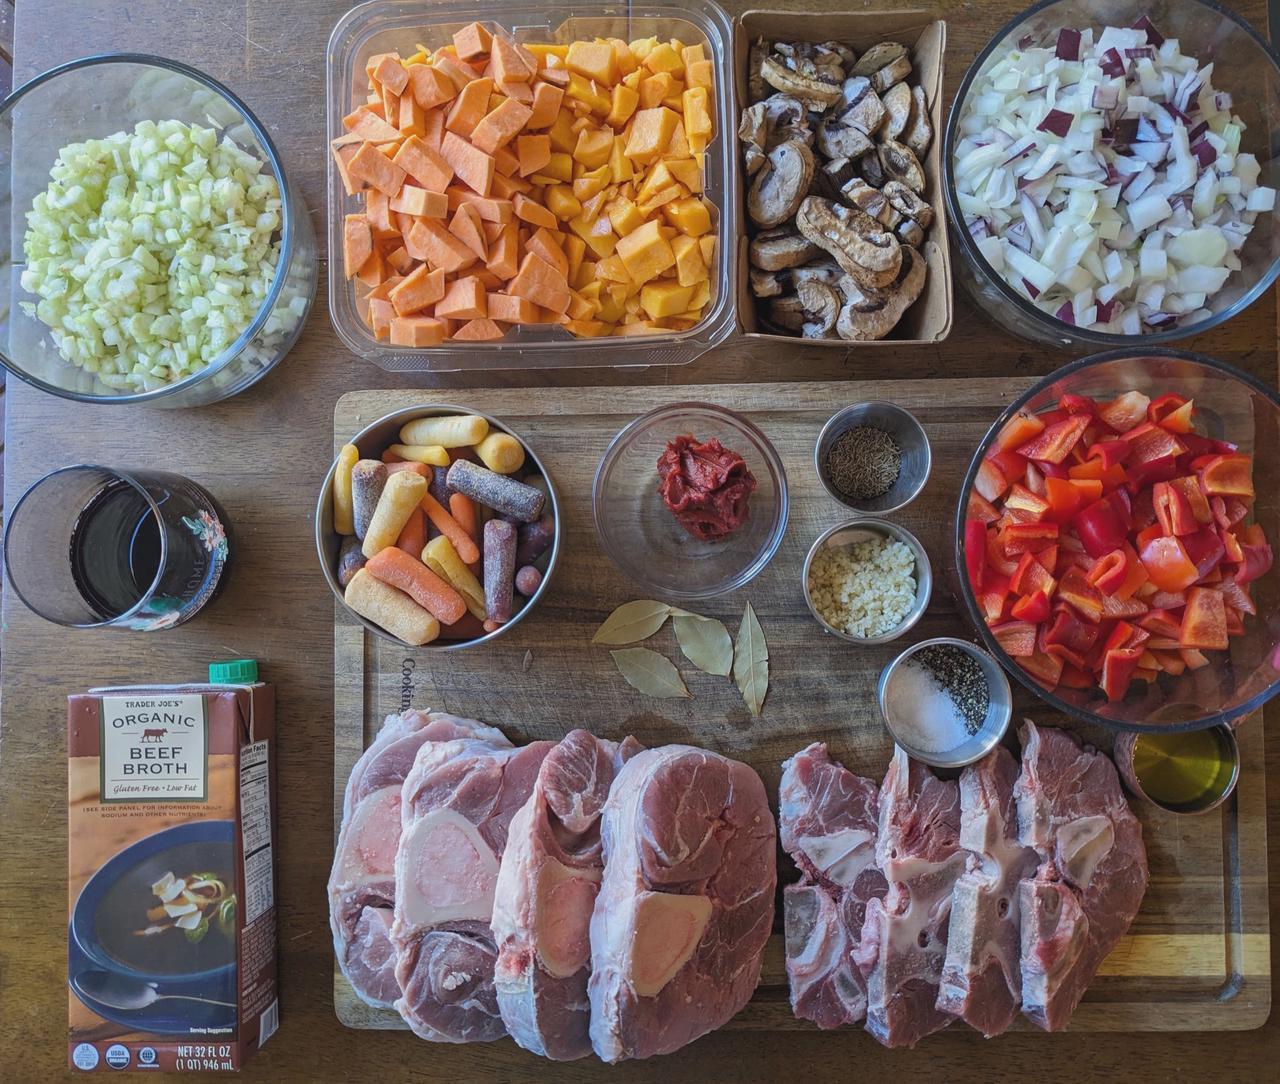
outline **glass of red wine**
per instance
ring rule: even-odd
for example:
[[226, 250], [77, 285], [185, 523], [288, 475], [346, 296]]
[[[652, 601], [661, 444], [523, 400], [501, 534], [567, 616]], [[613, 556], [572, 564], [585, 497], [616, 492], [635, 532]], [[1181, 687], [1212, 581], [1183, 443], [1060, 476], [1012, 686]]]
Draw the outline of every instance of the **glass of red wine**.
[[13, 507], [4, 535], [5, 572], [16, 594], [32, 611], [51, 622], [78, 628], [108, 627], [150, 631], [173, 627], [188, 620], [217, 595], [225, 576], [228, 548], [225, 514], [207, 491], [182, 476], [165, 472], [121, 470], [95, 465], [74, 465], [55, 470], [32, 485]]

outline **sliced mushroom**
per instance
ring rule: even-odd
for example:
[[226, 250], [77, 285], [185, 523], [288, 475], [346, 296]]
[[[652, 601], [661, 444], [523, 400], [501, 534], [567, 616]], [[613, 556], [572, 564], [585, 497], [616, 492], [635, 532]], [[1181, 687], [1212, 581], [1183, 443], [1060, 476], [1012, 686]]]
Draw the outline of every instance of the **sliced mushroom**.
[[799, 100], [811, 111], [822, 112], [841, 98], [840, 84], [827, 83], [791, 70], [778, 58], [769, 55], [761, 63], [761, 73], [765, 81], [776, 90]]
[[889, 229], [896, 229], [902, 218], [900, 213], [881, 190], [873, 187], [860, 178], [854, 178], [843, 187], [842, 195], [847, 202], [863, 211]]
[[776, 271], [797, 266], [815, 258], [821, 254], [821, 250], [811, 242], [789, 229], [769, 230], [756, 236], [749, 245], [749, 260], [752, 266], [769, 271]]
[[830, 286], [816, 280], [808, 280], [797, 284], [797, 294], [803, 309], [805, 319], [802, 325], [802, 333], [804, 338], [823, 338], [831, 336], [843, 305], [842, 297]]
[[767, 161], [766, 155], [758, 148], [752, 145], [747, 145], [744, 149], [744, 166], [747, 176], [754, 176]]
[[885, 108], [880, 98], [872, 88], [869, 80], [864, 77], [855, 77], [845, 81], [842, 86], [842, 97], [846, 105], [843, 115], [845, 122], [853, 124], [869, 135], [874, 136], [879, 130], [885, 118]]
[[775, 325], [786, 330], [797, 332], [802, 330], [806, 317], [803, 304], [796, 294], [775, 297], [770, 299], [767, 306], [768, 319]]
[[817, 197], [808, 197], [801, 203], [796, 216], [796, 224], [802, 235], [828, 252], [845, 272], [852, 276], [860, 286], [875, 288], [889, 284], [896, 278], [901, 266], [901, 246], [896, 237], [882, 228], [880, 224], [857, 208], [842, 206]]
[[788, 68], [800, 74], [825, 82], [841, 82], [844, 77], [842, 56], [838, 53], [822, 44], [803, 43], [776, 43], [774, 48], [777, 53], [785, 58], [784, 62]]
[[928, 229], [932, 223], [934, 215], [932, 207], [917, 194], [901, 181], [890, 180], [883, 186], [883, 192], [891, 204], [902, 214], [917, 222], [922, 229]]
[[878, 148], [879, 161], [886, 179], [895, 179], [901, 181], [916, 193], [923, 193], [925, 186], [925, 175], [919, 161], [911, 150], [904, 145], [893, 140], [885, 140]]
[[841, 283], [850, 278], [834, 261], [829, 259], [793, 268], [789, 270], [790, 281], [797, 285], [805, 282], [816, 281], [841, 290]]
[[842, 43], [833, 41], [822, 42], [823, 47], [839, 55], [846, 68], [852, 68], [856, 63], [858, 58], [856, 52], [850, 47]]
[[813, 187], [811, 193], [834, 201], [841, 199], [841, 188], [858, 175], [853, 160], [846, 158], [835, 158], [821, 164], [815, 171]]
[[915, 247], [922, 245], [925, 235], [919, 224], [910, 218], [903, 218], [894, 229], [896, 235], [903, 244]]
[[919, 157], [924, 157], [933, 138], [933, 128], [930, 120], [926, 96], [922, 87], [916, 86], [911, 89], [914, 105], [911, 123], [904, 133], [902, 141]]
[[911, 123], [914, 100], [911, 86], [906, 83], [899, 83], [890, 89], [883, 98], [883, 105], [887, 115], [882, 133], [885, 138], [898, 140]]
[[897, 42], [882, 42], [871, 47], [850, 70], [849, 75], [869, 76], [907, 54], [907, 47]]
[[802, 102], [785, 94], [777, 93], [765, 99], [759, 106], [763, 107], [766, 141], [763, 148], [767, 153], [780, 143], [790, 140], [799, 140], [812, 148], [814, 140], [814, 133], [810, 126], [808, 112]]
[[749, 271], [750, 287], [753, 295], [758, 298], [766, 298], [778, 296], [783, 292], [783, 275], [777, 272], [763, 270], [752, 267]]
[[768, 163], [756, 176], [749, 191], [747, 205], [749, 215], [755, 223], [763, 227], [779, 226], [793, 215], [808, 192], [813, 176], [815, 163], [812, 153], [804, 143], [797, 141], [786, 141], [768, 153]]
[[911, 73], [912, 67], [909, 59], [904, 55], [878, 70], [870, 77], [873, 86], [876, 91], [882, 94], [898, 83], [907, 78]]
[[765, 82], [761, 71], [763, 62], [769, 54], [770, 47], [764, 38], [760, 38], [750, 46], [748, 65], [748, 95], [751, 102], [757, 102], [765, 98], [769, 92], [768, 86]]
[[891, 283], [880, 289], [867, 289], [860, 286], [846, 292], [846, 301], [837, 320], [836, 329], [840, 338], [853, 341], [862, 341], [882, 339], [889, 334], [898, 323], [905, 312], [919, 297], [925, 281], [926, 265], [923, 257], [912, 248], [903, 246], [900, 272]]
[[885, 182], [886, 178], [876, 151], [870, 151], [862, 156], [858, 161], [858, 171], [863, 179], [875, 187], [881, 187]]
[[836, 116], [830, 115], [823, 119], [819, 125], [817, 135], [817, 144], [820, 151], [829, 158], [851, 158], [858, 157], [873, 149], [873, 144], [867, 133], [858, 126], [849, 121], [847, 113]]

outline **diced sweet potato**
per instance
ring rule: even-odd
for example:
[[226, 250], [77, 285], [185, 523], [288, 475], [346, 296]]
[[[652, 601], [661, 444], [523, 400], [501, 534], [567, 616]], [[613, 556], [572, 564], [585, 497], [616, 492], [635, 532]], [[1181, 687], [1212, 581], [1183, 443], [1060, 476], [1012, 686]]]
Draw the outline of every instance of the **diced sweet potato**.
[[520, 82], [505, 82], [498, 84], [504, 95], [527, 106], [531, 106], [533, 101], [533, 92], [531, 87], [528, 83]]
[[399, 97], [399, 106], [398, 127], [402, 136], [416, 136], [420, 137], [425, 134], [427, 112], [410, 93]]
[[372, 235], [368, 221], [364, 214], [348, 214], [344, 218], [343, 249], [344, 271], [347, 278], [353, 278], [368, 259], [373, 251]]
[[563, 89], [550, 83], [540, 81], [533, 88], [533, 99], [531, 116], [525, 127], [531, 130], [550, 128], [556, 121], [564, 95]]
[[447, 188], [454, 175], [453, 167], [422, 139], [416, 136], [412, 136], [403, 143], [393, 160], [399, 166], [422, 187], [430, 191], [443, 193]]
[[391, 273], [385, 259], [376, 247], [356, 273], [356, 279], [365, 285], [371, 287], [375, 287], [385, 280]]
[[372, 188], [368, 194], [366, 201], [366, 215], [375, 241], [383, 241], [391, 239], [400, 232], [392, 222], [389, 205], [390, 198], [384, 193]]
[[467, 188], [459, 186], [452, 186], [447, 193], [452, 210], [464, 202], [472, 203], [479, 212], [482, 220], [504, 223], [511, 222], [514, 216], [513, 202], [509, 200], [481, 196]]
[[439, 318], [461, 319], [466, 320], [485, 317], [487, 313], [485, 290], [479, 279], [472, 274], [455, 280], [446, 287], [444, 295], [435, 305], [434, 312]]
[[490, 242], [487, 268], [500, 279], [504, 281], [513, 277], [518, 271], [519, 239], [517, 230], [514, 224], [508, 224], [502, 228], [502, 232]]
[[515, 177], [504, 175], [500, 170], [495, 172], [491, 185], [491, 196], [511, 200], [518, 194], [528, 194], [533, 188], [531, 182]]
[[502, 293], [491, 293], [487, 300], [488, 319], [512, 323], [531, 323], [538, 322], [540, 309], [528, 299]]
[[476, 79], [467, 83], [454, 101], [445, 121], [446, 130], [468, 138], [488, 110], [489, 98], [493, 88], [493, 79]]
[[498, 83], [521, 82], [529, 82], [537, 71], [537, 61], [532, 55], [504, 37], [496, 37], [491, 52], [491, 61], [495, 79]]
[[473, 252], [478, 260], [485, 261], [489, 256], [478, 209], [470, 203], [463, 203], [455, 211], [449, 225], [449, 231]]
[[399, 131], [384, 119], [373, 112], [366, 106], [362, 106], [343, 118], [343, 125], [349, 134], [374, 143], [399, 139]]
[[517, 154], [519, 162], [519, 172], [521, 176], [527, 176], [538, 171], [549, 163], [551, 152], [549, 136], [543, 135], [522, 135], [517, 138]]
[[483, 318], [470, 320], [454, 331], [451, 337], [456, 340], [467, 341], [488, 341], [502, 339], [505, 335], [505, 330], [491, 319]]
[[410, 79], [410, 91], [413, 97], [424, 110], [429, 110], [453, 100], [458, 95], [458, 89], [446, 73], [435, 67], [425, 64], [412, 64], [407, 69]]
[[415, 217], [444, 218], [448, 209], [448, 201], [443, 192], [429, 190], [406, 183], [396, 197], [389, 202], [390, 209]]
[[477, 73], [463, 62], [459, 62], [454, 57], [438, 52], [432, 58], [433, 65], [453, 83], [456, 90], [460, 92], [477, 79]]
[[367, 187], [364, 182], [351, 176], [348, 166], [350, 159], [359, 151], [359, 145], [354, 143], [340, 144], [335, 141], [332, 147], [332, 152], [336, 168], [345, 192], [349, 196], [356, 196]]
[[507, 284], [509, 292], [558, 313], [567, 311], [572, 298], [565, 278], [551, 265], [535, 253], [526, 254], [515, 277]]
[[531, 234], [525, 244], [526, 251], [536, 253], [559, 272], [562, 277], [569, 278], [569, 264], [567, 256], [557, 240], [557, 235], [545, 227], [540, 227]]
[[430, 269], [424, 264], [419, 266], [399, 283], [389, 291], [388, 299], [394, 307], [397, 315], [402, 316], [415, 314], [440, 300], [444, 296], [446, 287], [444, 270], [438, 269]]
[[479, 22], [473, 22], [453, 34], [453, 43], [457, 56], [462, 59], [468, 60], [487, 55], [490, 50], [492, 37], [489, 31]]
[[391, 324], [395, 317], [395, 311], [393, 305], [387, 299], [371, 298], [369, 302], [368, 321], [376, 339], [382, 341], [388, 338]]
[[452, 131], [446, 131], [441, 147], [441, 155], [451, 166], [456, 176], [480, 196], [488, 196], [496, 166], [492, 156], [471, 145]]
[[396, 317], [392, 320], [390, 328], [390, 342], [394, 345], [416, 348], [438, 345], [445, 337], [446, 325], [442, 320], [431, 317], [420, 316]]
[[434, 268], [439, 268], [449, 274], [475, 263], [475, 255], [460, 241], [450, 233], [440, 221], [432, 219], [418, 219], [405, 238], [405, 246], [410, 255]]
[[534, 225], [554, 229], [558, 226], [556, 217], [546, 208], [521, 194], [517, 194], [513, 201], [514, 211], [517, 217]]
[[397, 194], [405, 179], [406, 171], [380, 151], [373, 143], [365, 142], [348, 163], [348, 170], [352, 177], [365, 181], [374, 188], [390, 196]]
[[372, 73], [372, 78], [378, 82], [384, 89], [388, 89], [397, 96], [403, 93], [409, 82], [409, 76], [397, 57], [391, 54], [385, 54]]
[[532, 114], [530, 107], [508, 97], [500, 105], [486, 113], [471, 133], [471, 142], [475, 147], [492, 156], [499, 148], [504, 147], [522, 131]]
[[386, 253], [385, 258], [389, 266], [399, 275], [408, 275], [413, 268], [414, 261], [402, 244]]

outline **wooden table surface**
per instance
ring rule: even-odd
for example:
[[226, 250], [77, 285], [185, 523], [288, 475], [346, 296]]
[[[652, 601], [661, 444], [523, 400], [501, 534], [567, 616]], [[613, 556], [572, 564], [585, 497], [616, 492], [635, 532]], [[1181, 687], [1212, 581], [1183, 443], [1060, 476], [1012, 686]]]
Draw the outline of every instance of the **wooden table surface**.
[[[287, 360], [250, 392], [212, 408], [176, 413], [71, 405], [12, 381], [7, 392], [5, 490], [9, 502], [44, 471], [76, 461], [169, 466], [210, 487], [234, 524], [237, 562], [227, 591], [210, 611], [181, 629], [154, 636], [123, 632], [70, 633], [41, 622], [4, 592], [0, 742], [0, 1079], [23, 1081], [60, 1079], [65, 1066], [65, 695], [93, 684], [202, 678], [208, 657], [255, 656], [280, 691], [279, 887], [282, 1027], [245, 1073], [249, 1079], [279, 1081], [418, 1078], [446, 1080], [775, 1080], [798, 1071], [813, 1079], [886, 1076], [947, 1081], [1023, 1078], [1210, 1081], [1258, 1078], [1280, 1050], [1280, 1024], [1231, 1035], [1016, 1034], [988, 1043], [961, 1026], [930, 1038], [914, 1051], [887, 1052], [862, 1032], [715, 1033], [674, 1056], [605, 1070], [594, 1061], [552, 1066], [505, 1043], [457, 1048], [424, 1044], [406, 1034], [354, 1032], [336, 1023], [330, 993], [331, 947], [323, 892], [331, 851], [332, 598], [314, 565], [310, 518], [316, 490], [327, 468], [334, 402], [347, 389], [382, 387], [453, 387], [529, 383], [523, 375], [392, 377], [341, 348], [319, 297], [304, 335]], [[74, 57], [111, 50], [152, 52], [195, 64], [240, 93], [271, 130], [322, 234], [324, 212], [324, 57], [330, 28], [347, 7], [343, 0], [17, 0], [14, 83]], [[959, 296], [954, 332], [937, 348], [801, 354], [730, 345], [680, 370], [564, 371], [537, 378], [550, 386], [842, 379], [890, 373], [905, 378], [1046, 374], [1066, 359], [997, 332]], [[1185, 342], [1276, 381], [1277, 305], [1272, 295], [1217, 332]], [[940, 4], [949, 24], [948, 95], [983, 42], [1021, 6], [1016, 0]], [[1280, 869], [1280, 799], [1270, 803], [1271, 869]], [[777, 0], [771, 7], [860, 8], [859, 0]], [[1274, 719], [1267, 745], [1268, 775], [1280, 780], [1280, 736]], [[1264, 0], [1234, 5], [1257, 26], [1266, 26]], [[1272, 877], [1273, 930], [1280, 930], [1280, 878]]]

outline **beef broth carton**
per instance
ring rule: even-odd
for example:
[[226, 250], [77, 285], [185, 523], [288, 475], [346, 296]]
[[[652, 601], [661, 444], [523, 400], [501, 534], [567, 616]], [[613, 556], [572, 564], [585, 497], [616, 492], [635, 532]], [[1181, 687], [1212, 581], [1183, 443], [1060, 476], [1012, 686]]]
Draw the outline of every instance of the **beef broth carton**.
[[273, 817], [274, 809], [274, 689], [258, 682], [252, 664], [237, 675], [246, 683], [104, 688], [68, 697], [69, 952], [69, 1065], [79, 1070], [194, 1071], [239, 1069], [278, 1025]]

